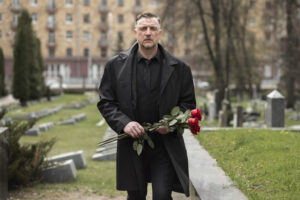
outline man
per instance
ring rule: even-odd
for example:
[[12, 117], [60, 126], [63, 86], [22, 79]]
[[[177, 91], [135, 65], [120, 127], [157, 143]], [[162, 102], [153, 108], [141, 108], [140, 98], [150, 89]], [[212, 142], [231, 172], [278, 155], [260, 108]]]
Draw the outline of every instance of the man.
[[140, 157], [133, 149], [133, 141], [145, 134], [142, 123], [152, 123], [157, 122], [162, 119], [163, 115], [170, 114], [172, 108], [179, 105], [182, 111], [195, 108], [195, 99], [193, 82], [190, 68], [182, 61], [169, 54], [159, 43], [162, 32], [160, 25], [160, 20], [156, 15], [149, 13], [145, 13], [137, 16], [134, 32], [137, 42], [128, 50], [112, 58], [107, 62], [102, 80], [99, 89], [100, 100], [98, 104], [98, 108], [111, 128], [119, 134], [126, 133], [131, 137], [118, 141], [117, 150], [117, 189], [122, 190], [126, 190], [128, 195], [127, 200], [145, 200], [147, 193], [147, 183], [152, 182], [152, 191], [154, 200], [167, 200], [172, 199], [171, 194], [172, 191], [182, 192], [189, 196], [188, 162], [184, 143], [182, 135], [176, 132], [168, 133], [165, 127], [159, 127], [154, 134], [149, 134], [155, 145], [154, 149], [150, 148], [145, 142], [144, 148]]

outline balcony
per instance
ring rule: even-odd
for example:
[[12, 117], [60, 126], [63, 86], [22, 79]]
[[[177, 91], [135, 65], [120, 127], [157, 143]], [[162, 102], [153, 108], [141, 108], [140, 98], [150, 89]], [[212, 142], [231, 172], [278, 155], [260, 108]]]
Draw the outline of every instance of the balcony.
[[50, 47], [55, 48], [56, 46], [55, 40], [48, 40], [48, 45], [47, 43], [48, 47]]
[[143, 11], [141, 6], [139, 5], [135, 5], [133, 9], [133, 13], [136, 15], [141, 14]]
[[106, 39], [100, 39], [98, 43], [99, 47], [104, 48], [108, 47], [108, 40]]
[[107, 22], [100, 22], [99, 27], [100, 31], [106, 32], [109, 28], [109, 26]]
[[47, 10], [49, 14], [52, 14], [56, 12], [56, 8], [55, 4], [50, 4], [47, 6]]
[[22, 9], [21, 5], [19, 4], [12, 4], [11, 9], [12, 12], [16, 12], [17, 13], [21, 11]]
[[102, 5], [99, 7], [99, 11], [102, 13], [108, 13], [109, 11], [109, 9], [107, 5]]
[[47, 27], [49, 31], [54, 31], [56, 27], [55, 23], [53, 22], [48, 22]]
[[11, 28], [12, 30], [16, 30], [17, 26], [18, 26], [18, 22], [16, 21], [12, 21], [11, 24]]

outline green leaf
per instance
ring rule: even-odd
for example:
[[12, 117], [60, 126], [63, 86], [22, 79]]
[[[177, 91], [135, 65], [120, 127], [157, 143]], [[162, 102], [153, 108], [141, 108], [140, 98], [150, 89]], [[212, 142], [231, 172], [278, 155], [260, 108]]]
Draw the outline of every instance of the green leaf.
[[174, 116], [175, 116], [179, 113], [180, 109], [178, 106], [175, 106], [171, 111], [171, 115]]
[[143, 139], [147, 140], [149, 137], [147, 134], [143, 134]]
[[148, 136], [147, 142], [149, 146], [150, 146], [153, 150], [155, 146], [151, 138], [149, 137]]
[[172, 116], [170, 115], [165, 115], [164, 114], [163, 119], [168, 120], [172, 118]]
[[182, 128], [178, 128], [178, 133], [183, 134], [184, 133], [184, 129]]
[[141, 154], [143, 149], [143, 145], [139, 143], [138, 142], [137, 149], [137, 154], [140, 155]]
[[138, 141], [135, 140], [133, 143], [133, 148], [136, 152], [137, 151]]
[[175, 119], [173, 120], [169, 123], [169, 126], [172, 126], [176, 124], [177, 122], [177, 120]]

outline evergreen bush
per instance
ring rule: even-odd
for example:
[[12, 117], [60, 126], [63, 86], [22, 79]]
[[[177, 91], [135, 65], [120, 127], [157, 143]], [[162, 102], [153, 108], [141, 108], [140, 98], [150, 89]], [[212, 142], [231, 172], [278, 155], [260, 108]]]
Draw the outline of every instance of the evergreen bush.
[[[49, 166], [50, 164], [44, 161], [45, 158], [55, 143], [55, 138], [48, 141], [40, 141], [36, 143], [30, 144], [20, 144], [19, 140], [24, 135], [25, 131], [32, 127], [35, 123], [35, 121], [28, 121], [30, 122], [22, 121], [18, 122], [14, 122], [8, 125], [8, 173], [8, 188], [11, 189], [17, 186], [25, 186], [31, 183], [40, 181], [40, 171], [44, 168]], [[2, 110], [0, 116], [0, 120], [4, 115], [4, 110]]]
[[5, 96], [7, 93], [5, 87], [5, 73], [4, 58], [3, 52], [1, 46], [0, 49], [0, 97]]
[[32, 35], [31, 18], [29, 14], [26, 10], [23, 10], [18, 20], [18, 24], [16, 32], [14, 47], [14, 52], [13, 59], [14, 57], [13, 74], [13, 96], [20, 100], [21, 105], [25, 106], [29, 98], [29, 75], [30, 55], [30, 50], [32, 44], [31, 39]]

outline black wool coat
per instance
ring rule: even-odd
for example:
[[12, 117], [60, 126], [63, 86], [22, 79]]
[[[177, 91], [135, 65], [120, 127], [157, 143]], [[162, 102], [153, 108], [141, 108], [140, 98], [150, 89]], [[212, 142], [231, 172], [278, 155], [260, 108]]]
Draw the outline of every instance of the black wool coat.
[[[111, 128], [119, 134], [123, 133], [123, 129], [128, 122], [135, 121], [135, 111], [137, 107], [136, 75], [135, 56], [139, 45], [136, 43], [128, 50], [120, 53], [116, 56], [112, 58], [107, 62], [99, 89], [100, 102], [96, 105]], [[176, 106], [180, 106], [182, 111], [195, 108], [195, 98], [193, 81], [191, 71], [187, 64], [170, 54], [160, 45], [159, 46], [163, 59], [161, 74], [162, 72], [161, 81], [159, 103], [159, 115], [162, 120], [163, 115], [170, 114], [171, 109]], [[145, 181], [145, 177], [142, 165], [142, 161], [133, 149], [133, 138], [127, 138], [118, 141], [117, 148], [117, 189], [122, 190], [138, 190], [141, 185]], [[186, 150], [182, 134], [175, 132], [163, 135], [163, 142], [177, 175], [176, 183], [174, 181], [173, 190], [184, 193], [189, 197], [189, 186], [188, 163]]]

